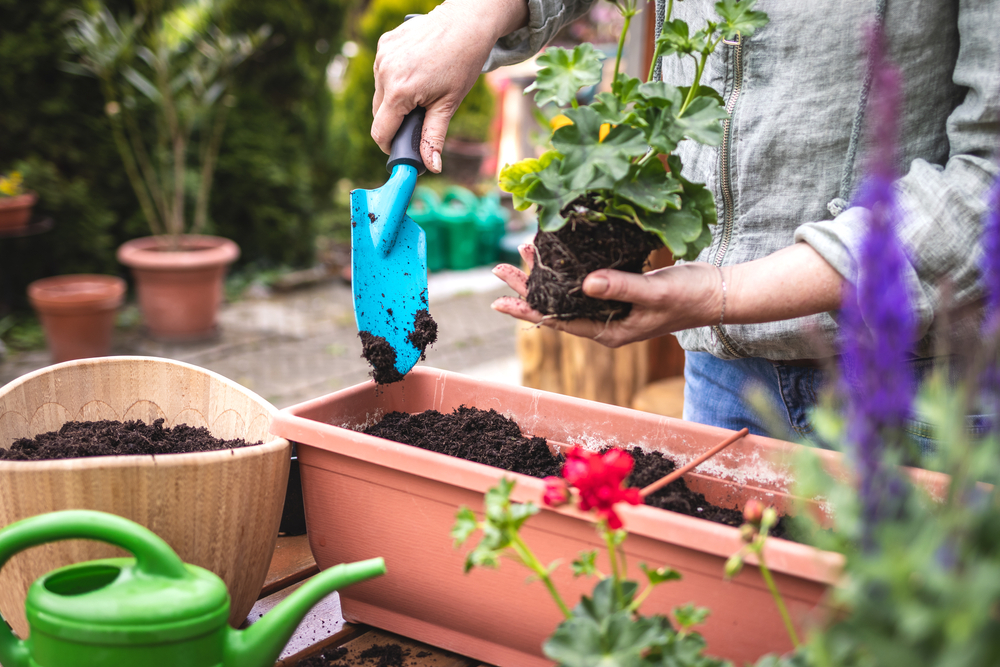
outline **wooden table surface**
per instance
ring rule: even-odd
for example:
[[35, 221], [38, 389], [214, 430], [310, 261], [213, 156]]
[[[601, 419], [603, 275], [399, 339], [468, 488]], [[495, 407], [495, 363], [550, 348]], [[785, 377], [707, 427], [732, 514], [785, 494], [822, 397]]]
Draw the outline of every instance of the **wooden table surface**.
[[[331, 664], [369, 666], [377, 664], [377, 660], [363, 659], [362, 654], [373, 646], [398, 645], [404, 655], [400, 667], [491, 667], [490, 665], [368, 626], [344, 622], [342, 618], [338, 596], [334, 593], [317, 604], [303, 620], [282, 653], [276, 667], [293, 667], [306, 658], [316, 655], [323, 651], [341, 650]], [[261, 595], [247, 618], [251, 624], [284, 599], [304, 581], [319, 571], [309, 547], [307, 535], [279, 538]]]

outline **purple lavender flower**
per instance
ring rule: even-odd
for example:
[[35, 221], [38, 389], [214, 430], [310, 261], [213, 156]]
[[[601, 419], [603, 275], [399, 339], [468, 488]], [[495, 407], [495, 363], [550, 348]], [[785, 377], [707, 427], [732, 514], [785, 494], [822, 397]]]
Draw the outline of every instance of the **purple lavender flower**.
[[900, 76], [898, 70], [885, 58], [882, 34], [874, 30], [869, 40], [873, 71], [871, 120], [874, 147], [867, 173], [853, 204], [868, 209], [867, 228], [859, 253], [857, 285], [845, 283], [840, 323], [843, 340], [843, 388], [848, 399], [848, 439], [853, 447], [859, 476], [859, 493], [866, 525], [870, 527], [884, 517], [892, 494], [886, 492], [895, 486], [889, 482], [889, 472], [883, 464], [883, 446], [886, 441], [898, 441], [902, 426], [910, 415], [914, 390], [912, 373], [907, 362], [907, 353], [913, 341], [915, 325], [904, 275], [908, 261], [895, 231], [900, 215], [894, 188], [896, 145], [896, 122], [900, 98]]

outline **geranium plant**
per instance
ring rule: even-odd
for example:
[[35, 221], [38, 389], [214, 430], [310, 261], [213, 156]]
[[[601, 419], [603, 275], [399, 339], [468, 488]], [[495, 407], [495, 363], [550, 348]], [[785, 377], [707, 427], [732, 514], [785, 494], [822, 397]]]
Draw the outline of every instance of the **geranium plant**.
[[[769, 21], [765, 13], [754, 10], [755, 0], [722, 0], [715, 5], [719, 18], [692, 32], [686, 22], [671, 17], [673, 1], [668, 2], [663, 29], [656, 41], [653, 65], [662, 55], [693, 59], [696, 74], [688, 87], [679, 87], [653, 79], [654, 66], [644, 81], [620, 71], [623, 49], [631, 20], [638, 12], [638, 0], [619, 0], [614, 3], [624, 19], [615, 59], [611, 91], [598, 93], [589, 104], [581, 105], [576, 98], [581, 89], [601, 82], [603, 55], [587, 42], [569, 50], [554, 46], [538, 57], [539, 71], [531, 87], [538, 105], [555, 104], [560, 110], [552, 119], [551, 148], [537, 158], [529, 158], [502, 169], [499, 187], [513, 195], [515, 208], [523, 210], [536, 205], [540, 230], [536, 240], [535, 270], [529, 280], [528, 303], [538, 311], [561, 320], [584, 316], [596, 319], [625, 317], [628, 309], [621, 304], [606, 306], [586, 302], [579, 287], [587, 273], [601, 267], [640, 272], [650, 251], [663, 244], [678, 258], [693, 259], [712, 240], [709, 226], [717, 221], [714, 197], [703, 184], [690, 182], [681, 176], [682, 164], [674, 149], [685, 139], [716, 146], [723, 140], [723, 120], [728, 117], [719, 92], [700, 83], [708, 58], [723, 40], [745, 39]], [[606, 246], [602, 263], [577, 268], [569, 258], [598, 253]], [[537, 288], [538, 281], [563, 283], [561, 289]], [[583, 252], [566, 252], [566, 243], [586, 246]], [[585, 239], [569, 240], [574, 233]]]
[[614, 507], [619, 502], [639, 504], [639, 489], [622, 487], [634, 464], [630, 454], [615, 448], [599, 454], [576, 447], [567, 452], [561, 478], [547, 477], [544, 503], [555, 506], [575, 498], [579, 508], [596, 512], [596, 529], [605, 545], [610, 571], [605, 573], [598, 571], [597, 551], [581, 552], [572, 564], [574, 576], [596, 576], [597, 582], [592, 592], [571, 609], [555, 586], [550, 575], [557, 564], [542, 564], [519, 533], [524, 523], [540, 509], [533, 503], [513, 503], [510, 498], [515, 483], [505, 478], [485, 494], [485, 515], [481, 521], [469, 507], [460, 508], [452, 533], [457, 547], [465, 542], [479, 529], [483, 538], [466, 556], [465, 571], [478, 566], [498, 566], [501, 556], [511, 555], [530, 569], [542, 581], [565, 618], [542, 647], [546, 656], [566, 667], [625, 666], [720, 667], [728, 663], [704, 655], [705, 641], [693, 628], [704, 621], [709, 611], [689, 604], [675, 608], [672, 620], [663, 615], [642, 616], [639, 608], [655, 586], [681, 577], [672, 567], [640, 565], [646, 579], [641, 592], [638, 582], [626, 579], [623, 544], [628, 536]]

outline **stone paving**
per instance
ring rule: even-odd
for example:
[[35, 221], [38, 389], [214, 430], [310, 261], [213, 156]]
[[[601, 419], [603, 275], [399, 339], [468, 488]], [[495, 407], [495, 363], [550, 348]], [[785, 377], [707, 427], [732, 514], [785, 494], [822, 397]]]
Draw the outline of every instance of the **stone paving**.
[[[252, 297], [224, 305], [220, 314], [220, 335], [214, 340], [196, 344], [167, 344], [153, 341], [135, 330], [117, 330], [111, 354], [131, 354], [172, 358], [210, 369], [247, 387], [280, 409], [367, 380], [370, 368], [363, 358], [354, 319], [350, 286], [339, 280], [293, 291]], [[520, 368], [516, 355], [516, 322], [491, 310], [489, 304], [498, 296], [512, 293], [484, 267], [467, 271], [432, 274], [428, 288], [431, 314], [439, 325], [439, 341], [427, 351], [425, 365], [511, 383], [520, 383]], [[0, 365], [0, 385], [50, 363], [47, 350], [10, 354]]]

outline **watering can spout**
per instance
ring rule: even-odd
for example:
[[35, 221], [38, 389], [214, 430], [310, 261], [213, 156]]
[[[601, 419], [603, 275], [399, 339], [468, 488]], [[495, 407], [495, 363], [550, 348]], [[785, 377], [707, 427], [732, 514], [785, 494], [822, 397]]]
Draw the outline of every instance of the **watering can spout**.
[[283, 648], [303, 618], [314, 605], [335, 590], [386, 573], [385, 565], [382, 557], [334, 566], [311, 578], [297, 590], [251, 626], [243, 630], [228, 629], [224, 651], [224, 667], [269, 667], [274, 664]]

